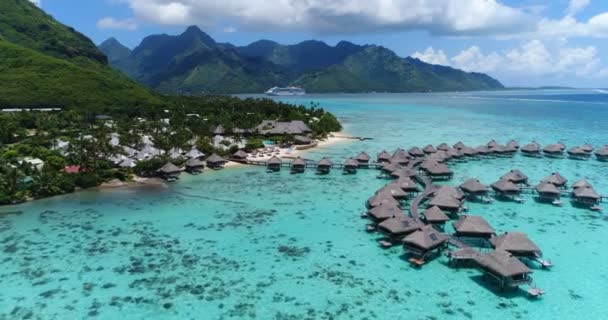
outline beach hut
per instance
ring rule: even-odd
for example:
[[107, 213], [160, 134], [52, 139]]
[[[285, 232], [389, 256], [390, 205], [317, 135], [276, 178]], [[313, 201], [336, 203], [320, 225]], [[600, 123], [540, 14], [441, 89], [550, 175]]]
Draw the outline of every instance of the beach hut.
[[479, 216], [461, 215], [459, 219], [452, 224], [455, 231], [455, 235], [458, 237], [470, 238], [485, 239], [490, 239], [495, 233], [495, 231], [490, 225], [483, 217]]
[[193, 147], [192, 149], [185, 154], [185, 157], [190, 158], [199, 158], [204, 157], [204, 153], [200, 152], [197, 148]]
[[412, 233], [405, 237], [402, 242], [405, 252], [410, 255], [410, 262], [416, 265], [422, 265], [428, 260], [435, 256], [437, 256], [447, 243], [449, 238], [444, 234], [435, 229], [431, 225], [427, 225]]
[[510, 253], [515, 256], [520, 257], [532, 258], [533, 259], [542, 257], [542, 253], [539, 247], [535, 243], [531, 241], [525, 233], [519, 232], [506, 232], [504, 234], [490, 238], [490, 242], [496, 250], [503, 250]]
[[418, 147], [413, 147], [408, 150], [408, 154], [413, 157], [420, 158], [425, 156], [425, 152], [421, 149]]
[[516, 184], [522, 184], [524, 185], [528, 183], [528, 178], [524, 173], [519, 170], [515, 169], [514, 169], [499, 178], [502, 180], [506, 180], [512, 182]]
[[399, 178], [393, 183], [407, 193], [416, 193], [420, 191], [419, 186], [410, 178], [406, 176], [404, 176]]
[[567, 179], [565, 178], [560, 174], [556, 172], [557, 173], [553, 173], [549, 176], [543, 179], [542, 182], [547, 182], [561, 188], [566, 186], [567, 182]]
[[580, 180], [579, 180], [573, 184], [572, 183], [572, 188], [574, 189], [581, 188], [592, 187], [592, 186], [587, 180], [583, 179], [582, 179]]
[[232, 157], [234, 159], [238, 161], [243, 161], [247, 159], [248, 155], [245, 151], [241, 150], [239, 150], [233, 154]]
[[428, 205], [429, 207], [436, 206], [445, 212], [448, 212], [452, 214], [457, 213], [460, 211], [462, 203], [459, 199], [447, 194], [440, 194], [434, 196], [431, 200]]
[[510, 253], [503, 250], [495, 250], [487, 254], [480, 254], [474, 257], [474, 259], [482, 272], [498, 284], [501, 289], [508, 288], [515, 288], [521, 285], [531, 284], [532, 280], [529, 275], [533, 272], [528, 267]]
[[390, 162], [391, 156], [387, 151], [383, 150], [382, 152], [377, 155], [377, 162], [380, 163], [386, 163]]
[[429, 144], [422, 149], [424, 153], [428, 155], [428, 154], [432, 154], [437, 152], [437, 149], [431, 145]]
[[546, 156], [555, 158], [559, 158], [563, 156], [563, 152], [564, 150], [563, 145], [559, 144], [552, 144], [548, 145], [543, 148], [543, 152]]
[[156, 172], [164, 179], [168, 181], [174, 181], [178, 179], [178, 177], [182, 170], [171, 162], [168, 162]]
[[317, 164], [317, 174], [328, 174], [330, 171], [333, 165], [332, 161], [325, 157], [323, 157]]
[[460, 141], [458, 142], [452, 146], [455, 149], [462, 149], [466, 147], [466, 145], [462, 142]]
[[350, 174], [354, 174], [356, 173], [358, 168], [359, 168], [359, 162], [352, 158], [346, 160], [343, 166], [343, 169], [344, 173]]
[[445, 223], [451, 219], [437, 206], [433, 206], [428, 208], [423, 212], [423, 216], [425, 223], [439, 226], [442, 228]]
[[377, 193], [382, 194], [387, 194], [398, 200], [404, 199], [408, 197], [408, 193], [407, 193], [397, 184], [393, 182], [393, 183], [388, 184], [383, 187], [377, 191]]
[[561, 191], [553, 184], [549, 182], [545, 181], [543, 181], [535, 187], [536, 192], [537, 190], [539, 200], [544, 201], [554, 201], [559, 199], [561, 195]]
[[374, 222], [378, 223], [393, 217], [398, 216], [406, 216], [402, 209], [397, 206], [391, 205], [381, 205], [370, 209], [367, 212], [367, 216], [371, 218]]
[[390, 194], [384, 193], [376, 193], [376, 194], [368, 199], [366, 204], [368, 208], [374, 208], [382, 205], [383, 206], [387, 205], [390, 206], [395, 206], [400, 207], [400, 203]]
[[442, 144], [438, 145], [436, 149], [439, 151], [446, 151], [446, 152], [451, 149], [450, 148], [448, 144], [446, 143], [440, 143]]
[[608, 160], [608, 146], [604, 146], [596, 151], [595, 153], [596, 157], [599, 161], [607, 162]]
[[567, 152], [570, 158], [578, 160], [585, 160], [589, 159], [590, 155], [591, 154], [584, 150], [580, 147], [573, 147], [567, 150]]
[[581, 205], [590, 206], [594, 206], [598, 204], [602, 197], [590, 186], [584, 187], [578, 187], [573, 190], [573, 195], [575, 202]]
[[521, 191], [520, 187], [511, 181], [504, 179], [502, 179], [492, 184], [491, 187], [496, 193], [498, 195], [506, 197], [513, 197], [519, 195]]
[[540, 146], [537, 142], [533, 142], [531, 143], [526, 145], [521, 148], [521, 151], [523, 155], [531, 157], [539, 157], [541, 152]]
[[291, 164], [291, 168], [290, 172], [293, 174], [298, 173], [302, 173], [305, 171], [306, 165], [306, 161], [303, 159], [299, 157], [294, 160], [293, 160]]
[[207, 164], [207, 168], [208, 167], [215, 170], [222, 169], [227, 162], [228, 161], [216, 154], [212, 154], [211, 156], [206, 159]]
[[282, 164], [282, 160], [279, 158], [275, 156], [274, 156], [268, 160], [266, 164], [267, 170], [270, 172], [275, 172], [280, 171]]
[[450, 169], [444, 164], [440, 163], [437, 163], [429, 167], [425, 168], [425, 170], [430, 176], [433, 180], [448, 180], [452, 178], [453, 176], [453, 171]]
[[412, 218], [404, 214], [400, 214], [394, 216], [379, 223], [377, 229], [384, 235], [385, 235], [388, 241], [380, 242], [383, 246], [387, 247], [397, 243], [403, 239], [403, 237], [419, 229], [420, 225]]
[[362, 151], [357, 155], [355, 159], [361, 167], [366, 167], [369, 165], [370, 157], [367, 153]]
[[481, 196], [482, 197], [487, 195], [489, 190], [488, 191], [488, 187], [481, 183], [479, 180], [475, 179], [468, 179], [468, 180], [461, 184], [459, 187], [466, 195], [473, 198]]
[[513, 140], [511, 140], [506, 144], [507, 148], [514, 149], [516, 150], [520, 148], [520, 147], [517, 141]]
[[582, 144], [581, 149], [584, 151], [588, 153], [589, 153], [593, 152], [594, 148], [591, 144], [587, 143], [583, 145]]
[[185, 164], [186, 171], [191, 174], [195, 175], [201, 173], [204, 168], [204, 162], [199, 158], [190, 158]]

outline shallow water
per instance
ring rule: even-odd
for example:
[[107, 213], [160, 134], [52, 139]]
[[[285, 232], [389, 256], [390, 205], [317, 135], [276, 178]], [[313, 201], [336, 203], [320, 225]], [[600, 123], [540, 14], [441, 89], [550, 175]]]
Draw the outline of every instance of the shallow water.
[[[0, 271], [0, 319], [72, 319], [79, 318], [118, 319], [373, 319], [377, 318], [448, 319], [603, 319], [608, 309], [604, 303], [608, 257], [605, 251], [608, 226], [605, 215], [573, 207], [567, 200], [562, 208], [535, 202], [529, 195], [524, 204], [497, 201], [492, 204], [468, 203], [471, 214], [481, 214], [500, 232], [512, 230], [526, 231], [555, 265], [551, 271], [534, 269], [534, 282], [548, 292], [541, 300], [530, 300], [521, 292], [501, 293], [481, 280], [477, 270], [448, 268], [444, 256], [431, 262], [418, 271], [401, 258], [402, 248], [380, 249], [376, 241], [380, 236], [364, 232], [365, 219], [358, 218], [366, 199], [386, 182], [375, 178], [376, 172], [360, 170], [356, 176], [345, 176], [336, 171], [327, 176], [316, 176], [311, 170], [297, 177], [285, 171], [268, 175], [262, 168], [236, 168], [197, 176], [186, 176], [168, 188], [83, 192], [0, 209], [0, 245], [2, 264]], [[496, 93], [310, 96], [297, 98], [300, 103], [313, 99], [342, 118], [347, 134], [374, 138], [367, 141], [352, 141], [310, 151], [306, 157], [329, 156], [339, 162], [361, 150], [374, 154], [382, 150], [461, 141], [471, 145], [516, 139], [522, 144], [534, 139], [545, 145], [560, 140], [569, 145], [590, 142], [597, 146], [608, 142], [604, 124], [608, 119], [608, 98], [594, 91], [532, 91]], [[510, 169], [520, 168], [534, 183], [556, 170], [572, 181], [586, 177], [601, 194], [608, 194], [605, 162], [528, 158], [519, 155], [511, 159], [493, 159], [451, 164], [456, 174], [450, 184], [456, 185], [473, 176], [489, 185]]]

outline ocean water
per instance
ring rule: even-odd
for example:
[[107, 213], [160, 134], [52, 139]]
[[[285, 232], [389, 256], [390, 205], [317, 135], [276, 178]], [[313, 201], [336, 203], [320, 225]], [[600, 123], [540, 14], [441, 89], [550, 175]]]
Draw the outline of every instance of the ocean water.
[[[471, 214], [483, 215], [498, 232], [514, 230], [526, 232], [555, 266], [550, 270], [534, 269], [534, 283], [548, 293], [539, 300], [528, 299], [523, 291], [501, 292], [481, 280], [479, 271], [472, 269], [451, 269], [443, 256], [416, 270], [402, 258], [402, 248], [381, 249], [376, 242], [380, 235], [363, 231], [367, 221], [359, 217], [366, 199], [388, 181], [376, 179], [376, 171], [360, 170], [357, 175], [345, 176], [336, 171], [326, 176], [317, 176], [310, 170], [301, 175], [291, 175], [286, 171], [269, 174], [259, 167], [240, 167], [194, 176], [183, 175], [180, 181], [166, 188], [119, 189], [103, 192], [87, 191], [0, 209], [0, 319], [484, 319], [605, 319], [608, 308], [605, 303], [608, 257], [606, 253], [608, 222], [604, 214], [573, 207], [566, 199], [563, 208], [535, 202], [529, 194], [524, 204], [496, 201], [491, 204], [467, 203]], [[363, 149], [374, 155], [379, 151], [461, 141], [474, 146], [496, 139], [504, 143], [513, 138], [524, 144], [534, 139], [543, 144], [561, 141], [570, 146], [588, 142], [598, 146], [607, 143], [608, 94], [589, 90], [421, 94], [328, 95], [282, 98], [286, 101], [305, 103], [315, 101], [341, 118], [346, 134], [374, 138], [366, 141], [348, 141], [309, 151], [305, 156], [314, 160], [326, 155], [339, 162]], [[608, 194], [607, 164], [594, 160], [534, 159], [517, 156], [507, 159], [490, 159], [451, 164], [456, 176], [449, 184], [458, 185], [471, 176], [489, 184], [514, 167], [529, 175], [532, 184], [553, 172], [559, 172], [571, 181], [586, 177], [601, 194]]]

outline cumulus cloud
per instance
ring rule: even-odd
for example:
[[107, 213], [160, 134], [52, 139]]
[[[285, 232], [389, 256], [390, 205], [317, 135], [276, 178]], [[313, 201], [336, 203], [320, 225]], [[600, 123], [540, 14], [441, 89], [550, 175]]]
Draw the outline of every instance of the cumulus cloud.
[[101, 19], [97, 23], [97, 27], [100, 29], [108, 29], [131, 30], [136, 30], [138, 27], [138, 25], [134, 18], [120, 19], [110, 17], [106, 17]]
[[435, 51], [433, 47], [429, 47], [423, 52], [416, 52], [411, 55], [413, 58], [417, 58], [425, 62], [432, 64], [445, 65], [449, 65], [449, 61], [447, 56], [443, 50], [439, 50]]
[[213, 25], [224, 19], [236, 21], [249, 28], [259, 28], [281, 30], [305, 30], [320, 33], [365, 33], [389, 30], [427, 30], [433, 34], [444, 35], [512, 34], [527, 28], [533, 28], [534, 17], [524, 10], [505, 5], [496, 0], [320, 0], [301, 1], [297, 0], [272, 1], [260, 0], [237, 0], [225, 1], [203, 0], [125, 0], [138, 18], [154, 23], [169, 25], [181, 25], [196, 24], [204, 26]]
[[570, 0], [569, 3], [566, 13], [568, 15], [573, 15], [581, 11], [585, 8], [590, 4], [590, 0]]
[[[569, 75], [591, 77], [597, 77], [600, 73], [608, 76], [608, 72], [602, 66], [597, 50], [594, 46], [580, 47], [572, 47], [565, 43], [561, 43], [550, 46], [539, 40], [531, 40], [518, 47], [502, 52], [496, 52], [484, 53], [479, 46], [473, 46], [460, 52], [451, 58], [445, 58], [446, 63], [438, 63], [471, 72], [481, 72], [500, 75], [511, 75], [522, 77], [565, 76]], [[418, 54], [418, 58], [429, 63], [434, 63], [444, 58], [437, 54], [443, 50], [426, 50], [424, 54]]]

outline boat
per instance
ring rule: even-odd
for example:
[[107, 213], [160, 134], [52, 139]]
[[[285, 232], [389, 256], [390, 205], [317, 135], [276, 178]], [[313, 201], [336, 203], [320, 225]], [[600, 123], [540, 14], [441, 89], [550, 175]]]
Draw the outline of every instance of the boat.
[[296, 87], [274, 87], [265, 92], [267, 93], [265, 94], [272, 96], [296, 96], [305, 95], [306, 91], [302, 88]]

